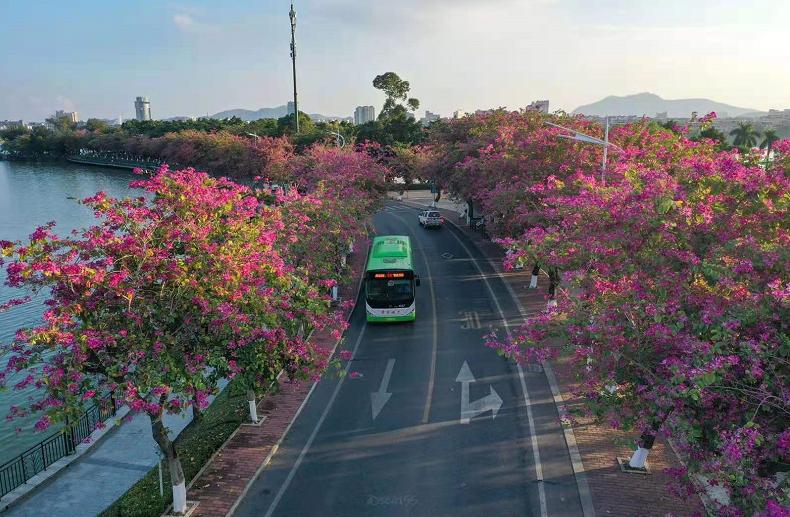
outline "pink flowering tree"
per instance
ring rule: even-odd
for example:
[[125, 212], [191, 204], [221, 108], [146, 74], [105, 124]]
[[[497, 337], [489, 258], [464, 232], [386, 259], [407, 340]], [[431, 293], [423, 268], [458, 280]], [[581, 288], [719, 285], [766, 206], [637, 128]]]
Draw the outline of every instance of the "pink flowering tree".
[[[641, 468], [656, 434], [672, 437], [687, 465], [676, 473], [687, 490], [705, 489], [709, 484], [723, 487], [728, 497], [718, 500], [720, 514], [734, 515], [774, 510], [788, 504], [787, 476], [790, 451], [788, 365], [788, 232], [787, 221], [788, 190], [787, 143], [779, 142], [774, 168], [764, 170], [756, 156], [720, 153], [711, 141], [692, 142], [685, 135], [663, 130], [648, 121], [614, 128], [609, 137], [625, 150], [610, 162], [605, 185], [599, 182], [599, 149], [556, 139], [557, 130], [543, 125], [538, 114], [498, 113], [451, 123], [430, 139], [434, 171], [450, 189], [476, 201], [489, 213], [506, 215], [492, 218], [495, 232], [512, 251], [505, 266], [537, 263], [554, 278], [552, 288], [564, 277], [572, 289], [559, 299], [557, 308], [534, 317], [509, 340], [492, 339], [488, 344], [519, 360], [545, 360], [558, 352], [547, 344], [560, 337], [574, 358], [588, 412], [616, 427], [641, 433], [640, 443], [629, 464]], [[601, 130], [581, 120], [560, 118], [560, 123], [595, 135]]]
[[287, 230], [278, 208], [262, 205], [247, 187], [190, 170], [171, 172], [164, 168], [152, 178], [134, 184], [153, 193], [153, 199], [111, 199], [100, 193], [82, 202], [93, 208], [101, 222], [69, 237], [55, 236], [52, 224], [38, 229], [25, 244], [3, 243], [3, 254], [12, 259], [7, 266], [9, 284], [49, 294], [43, 324], [19, 332], [9, 351], [11, 355], [7, 370], [27, 376], [16, 388], [32, 383], [41, 388], [41, 396], [27, 409], [43, 412], [36, 429], [45, 430], [51, 423], [79, 415], [85, 404], [112, 394], [135, 412], [149, 415], [153, 436], [168, 461], [176, 513], [186, 510], [185, 480], [179, 457], [162, 421], [165, 412], [179, 413], [193, 406], [205, 407], [220, 378], [240, 376], [249, 384], [273, 379], [283, 367], [294, 375], [310, 372], [315, 358], [309, 345], [293, 329], [294, 318], [320, 326], [329, 306], [313, 285], [298, 276], [282, 257], [276, 243]]

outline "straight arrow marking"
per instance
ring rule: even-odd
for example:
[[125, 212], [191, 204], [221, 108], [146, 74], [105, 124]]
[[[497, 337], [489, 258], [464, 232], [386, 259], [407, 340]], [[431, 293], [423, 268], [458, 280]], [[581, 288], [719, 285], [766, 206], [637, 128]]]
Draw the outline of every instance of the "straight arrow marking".
[[372, 418], [375, 420], [383, 408], [393, 394], [386, 391], [389, 383], [396, 360], [394, 359], [388, 359], [384, 374], [378, 392], [371, 392], [371, 400]]

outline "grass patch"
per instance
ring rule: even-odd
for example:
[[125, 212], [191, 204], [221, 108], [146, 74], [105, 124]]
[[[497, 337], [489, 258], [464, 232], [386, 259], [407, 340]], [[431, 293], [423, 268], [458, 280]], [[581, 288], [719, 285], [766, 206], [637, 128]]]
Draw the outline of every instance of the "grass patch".
[[[191, 424], [182, 431], [175, 441], [176, 446], [188, 484], [214, 453], [240, 425], [247, 418], [248, 409], [244, 390], [232, 382], [220, 393], [205, 411], [201, 422]], [[158, 517], [172, 501], [172, 494], [167, 463], [163, 460], [163, 474], [164, 498], [160, 496], [159, 487], [158, 468], [154, 467], [141, 479], [109, 507], [101, 513], [100, 517]]]

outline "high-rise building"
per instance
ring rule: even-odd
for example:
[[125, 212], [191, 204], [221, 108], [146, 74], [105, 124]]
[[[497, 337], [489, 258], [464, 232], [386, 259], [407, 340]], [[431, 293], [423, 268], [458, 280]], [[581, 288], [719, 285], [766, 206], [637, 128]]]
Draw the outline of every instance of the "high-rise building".
[[152, 120], [150, 106], [150, 102], [148, 98], [143, 96], [138, 96], [135, 101], [135, 105], [136, 119], [139, 121], [148, 121]]
[[295, 111], [295, 105], [293, 101], [288, 101], [287, 104], [287, 113], [285, 114], [289, 115], [293, 114]]
[[62, 110], [57, 110], [54, 115], [54, 118], [58, 119], [61, 118], [67, 118], [71, 122], [76, 124], [79, 120], [78, 113], [76, 112], [69, 112]]
[[456, 119], [465, 117], [467, 114], [465, 111], [461, 110], [457, 110], [453, 112], [453, 118], [455, 118]]
[[354, 124], [359, 125], [364, 124], [375, 120], [375, 108], [372, 106], [357, 106], [354, 112]]
[[433, 122], [440, 120], [440, 116], [427, 110], [425, 112], [425, 116], [419, 120], [422, 126], [427, 126]]
[[535, 100], [525, 108], [528, 110], [536, 110], [543, 113], [549, 113], [549, 100]]

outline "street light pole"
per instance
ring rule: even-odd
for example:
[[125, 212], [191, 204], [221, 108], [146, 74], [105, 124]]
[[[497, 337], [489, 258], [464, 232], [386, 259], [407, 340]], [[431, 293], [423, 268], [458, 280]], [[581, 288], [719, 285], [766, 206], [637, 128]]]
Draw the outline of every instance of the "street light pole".
[[603, 154], [601, 172], [601, 183], [605, 185], [605, 175], [607, 163], [608, 148], [612, 147], [621, 151], [623, 150], [618, 146], [609, 142], [609, 124], [608, 117], [605, 118], [605, 135], [603, 140], [560, 125], [549, 122], [544, 122], [548, 125], [571, 132], [571, 135], [563, 134], [556, 135], [559, 137], [601, 146], [603, 149]]
[[342, 134], [338, 131], [335, 131], [327, 130], [327, 133], [333, 135], [336, 139], [336, 143], [337, 147], [341, 147], [345, 146], [345, 139]]
[[296, 50], [295, 39], [296, 17], [296, 12], [292, 2], [289, 14], [291, 26], [291, 36], [292, 36], [290, 48], [291, 48], [292, 67], [293, 73], [293, 93], [294, 105], [295, 127], [295, 133], [299, 134], [299, 128], [297, 94], [296, 71]]

